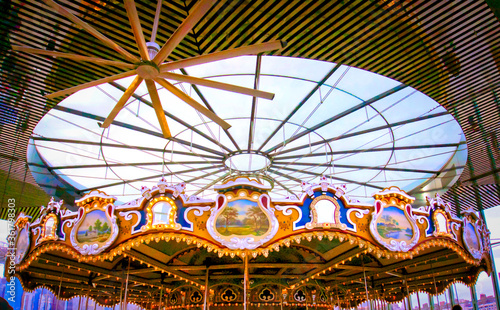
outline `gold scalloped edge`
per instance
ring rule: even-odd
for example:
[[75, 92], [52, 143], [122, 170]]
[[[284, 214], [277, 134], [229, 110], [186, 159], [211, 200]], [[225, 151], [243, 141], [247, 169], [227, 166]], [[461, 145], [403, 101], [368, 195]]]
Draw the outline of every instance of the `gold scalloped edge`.
[[[335, 238], [342, 242], [346, 241], [361, 248], [367, 248], [363, 252], [356, 254], [357, 258], [361, 254], [371, 253], [378, 258], [384, 257], [388, 259], [392, 257], [399, 259], [412, 259], [414, 255], [427, 248], [436, 247], [445, 247], [460, 255], [468, 264], [479, 266], [482, 258], [489, 258], [485, 251], [480, 260], [474, 259], [470, 254], [454, 241], [442, 238], [423, 241], [406, 253], [397, 252], [393, 252], [383, 249], [367, 240], [349, 233], [340, 232], [335, 230], [331, 231], [326, 231], [301, 232], [294, 235], [290, 235], [265, 247], [250, 251], [246, 250], [242, 250], [238, 251], [222, 248], [204, 239], [183, 233], [175, 232], [153, 232], [135, 237], [127, 240], [109, 251], [98, 255], [83, 255], [79, 253], [67, 244], [55, 241], [47, 241], [37, 246], [23, 261], [18, 267], [20, 271], [25, 269], [36, 259], [42, 254], [49, 251], [59, 250], [65, 252], [70, 255], [79, 262], [93, 262], [109, 260], [113, 260], [115, 256], [128, 255], [151, 268], [150, 264], [125, 252], [144, 243], [148, 244], [152, 241], [159, 242], [160, 240], [168, 242], [171, 241], [184, 242], [188, 245], [192, 244], [200, 248], [204, 248], [209, 252], [218, 253], [218, 257], [227, 256], [233, 258], [236, 256], [243, 258], [248, 254], [255, 258], [260, 255], [268, 256], [270, 252], [279, 251], [281, 247], [290, 247], [293, 243], [300, 244], [302, 240], [312, 241], [316, 237], [320, 242], [323, 238], [327, 238], [331, 241]], [[160, 271], [186, 282], [194, 284], [199, 287], [203, 287], [203, 285], [173, 274], [168, 271], [158, 267], [154, 267], [156, 271]], [[305, 279], [301, 280], [301, 284], [307, 282], [321, 275], [321, 273], [326, 273], [326, 269]], [[335, 266], [352, 260], [352, 256], [340, 262], [329, 268], [330, 271]]]
[[[355, 255], [357, 258], [361, 254], [371, 253], [378, 258], [384, 257], [388, 259], [392, 257], [396, 259], [412, 259], [414, 255], [416, 255], [422, 250], [433, 247], [445, 247], [460, 255], [464, 261], [473, 266], [480, 266], [482, 259], [488, 259], [488, 253], [484, 251], [481, 259], [477, 260], [467, 251], [465, 250], [457, 243], [453, 241], [441, 238], [437, 239], [426, 240], [420, 243], [411, 250], [405, 253], [382, 250], [377, 246], [366, 240], [359, 237], [348, 234], [336, 232], [329, 234], [329, 232], [318, 232], [324, 234], [320, 238], [317, 233], [316, 235], [320, 241], [326, 235], [330, 241], [332, 237], [337, 237], [342, 243], [344, 235], [351, 244], [356, 244], [361, 248], [366, 247], [366, 250]], [[352, 260], [352, 256], [334, 265], [300, 281], [301, 285], [320, 276], [328, 271], [330, 271], [340, 265]], [[308, 234], [300, 234], [303, 235], [309, 235], [305, 237], [309, 242], [315, 236], [313, 232]], [[293, 285], [289, 287], [292, 289], [297, 285]]]

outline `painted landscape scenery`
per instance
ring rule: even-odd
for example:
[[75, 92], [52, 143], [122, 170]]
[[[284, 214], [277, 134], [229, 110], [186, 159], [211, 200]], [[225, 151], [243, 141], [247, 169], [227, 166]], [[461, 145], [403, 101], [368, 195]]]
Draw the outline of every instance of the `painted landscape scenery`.
[[267, 217], [257, 204], [257, 202], [243, 199], [230, 202], [228, 204], [223, 211], [219, 215], [216, 222], [216, 228], [219, 233], [225, 236], [235, 235], [239, 235], [243, 236], [247, 235], [262, 236], [269, 228], [269, 221]]
[[82, 243], [93, 243], [97, 242], [101, 243], [106, 241], [110, 236], [111, 232], [111, 228], [110, 223], [106, 216], [105, 212], [100, 210], [95, 210], [88, 213], [85, 218], [83, 222], [79, 227], [77, 233], [77, 240]]
[[401, 241], [408, 241], [412, 239], [413, 233], [412, 228], [410, 223], [406, 217], [404, 211], [396, 207], [386, 207], [383, 211], [377, 222], [377, 230], [380, 236], [385, 239], [395, 239]]
[[475, 230], [472, 224], [468, 222], [465, 228], [465, 235], [466, 243], [474, 249], [476, 250], [480, 250], [480, 249], [476, 233], [475, 234]]
[[19, 234], [19, 235], [16, 246], [16, 253], [15, 262], [18, 263], [21, 261], [27, 251], [29, 247], [29, 234], [26, 228], [23, 228]]

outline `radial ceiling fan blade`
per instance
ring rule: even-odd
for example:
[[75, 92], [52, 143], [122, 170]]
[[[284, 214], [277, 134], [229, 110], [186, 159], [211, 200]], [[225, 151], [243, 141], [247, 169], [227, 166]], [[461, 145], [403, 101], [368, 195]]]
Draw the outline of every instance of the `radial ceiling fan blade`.
[[146, 44], [141, 25], [134, 0], [124, 0], [124, 4], [130, 23], [134, 36], [136, 42], [138, 47], [141, 58], [145, 60], [150, 60]]
[[69, 11], [52, 0], [42, 0], [55, 11], [59, 13], [67, 18], [84, 29], [99, 40], [127, 58], [128, 59], [134, 62], [138, 61], [137, 57], [131, 54], [113, 41], [105, 36], [97, 30], [70, 12]]
[[168, 139], [172, 137], [169, 129], [164, 110], [163, 110], [156, 86], [153, 80], [146, 79], [145, 81], [148, 89], [149, 94], [151, 98], [153, 106], [157, 116], [163, 135], [166, 139]]
[[173, 73], [167, 72], [160, 75], [160, 76], [167, 79], [199, 85], [228, 91], [243, 94], [266, 99], [272, 100], [275, 94], [267, 92], [250, 88], [243, 87], [234, 85], [211, 80], [184, 75]]
[[158, 77], [155, 81], [176, 96], [213, 121], [219, 125], [226, 130], [232, 126], [226, 122], [219, 117], [217, 115], [206, 108], [189, 96], [167, 81]]
[[162, 73], [177, 69], [184, 68], [191, 66], [207, 63], [215, 61], [227, 59], [240, 56], [249, 55], [253, 55], [258, 54], [263, 52], [267, 52], [275, 50], [280, 49], [286, 46], [286, 42], [278, 40], [259, 44], [252, 45], [224, 51], [211, 53], [212, 54], [202, 55], [182, 60], [166, 63], [159, 66]]
[[104, 128], [108, 128], [109, 126], [114, 120], [118, 114], [125, 105], [129, 99], [138, 87], [142, 82], [144, 78], [137, 76], [134, 80], [129, 86], [117, 103], [113, 109], [100, 127]]
[[179, 27], [172, 35], [163, 46], [158, 53], [154, 58], [154, 62], [158, 64], [162, 63], [189, 32], [213, 5], [215, 4], [216, 0], [200, 0], [193, 8], [188, 16]]
[[80, 90], [99, 85], [105, 83], [109, 82], [134, 75], [137, 74], [135, 69], [130, 71], [126, 72], [125, 72], [104, 78], [86, 83], [82, 84], [69, 88], [49, 94], [45, 95], [46, 98], [51, 99], [68, 94], [71, 94]]
[[62, 58], [66, 58], [78, 61], [92, 62], [93, 63], [113, 66], [133, 69], [135, 65], [131, 64], [122, 62], [93, 57], [84, 56], [75, 54], [71, 54], [60, 52], [49, 51], [41, 49], [27, 47], [21, 46], [12, 46], [12, 50], [24, 52], [32, 54], [53, 56]]

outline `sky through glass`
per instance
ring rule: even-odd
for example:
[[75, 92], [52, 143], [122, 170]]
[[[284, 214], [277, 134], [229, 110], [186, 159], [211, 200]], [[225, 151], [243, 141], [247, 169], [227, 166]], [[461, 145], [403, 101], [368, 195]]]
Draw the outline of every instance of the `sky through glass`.
[[[121, 203], [139, 197], [141, 185], [152, 186], [163, 176], [171, 183], [187, 182], [186, 194], [215, 198], [212, 186], [230, 176], [238, 174], [252, 174], [273, 185], [272, 197], [280, 198], [301, 193], [300, 181], [316, 182], [325, 174], [334, 184], [346, 184], [350, 198], [365, 201], [370, 200], [373, 193], [389, 186], [397, 186], [417, 196], [451, 186], [461, 173], [466, 157], [466, 146], [460, 126], [446, 110], [429, 97], [394, 80], [360, 69], [332, 63], [298, 58], [270, 56], [245, 56], [188, 68], [182, 73], [251, 88], [258, 84], [258, 89], [274, 93], [275, 99], [267, 100], [185, 83], [173, 83], [199, 102], [211, 108], [232, 126], [227, 132], [157, 84], [160, 96], [174, 140], [163, 139], [147, 89], [140, 87], [110, 128], [103, 130], [98, 125], [109, 113], [123, 93], [119, 86], [127, 87], [134, 78], [127, 78], [81, 91], [65, 99], [42, 119], [35, 129], [29, 148], [37, 152], [53, 174], [82, 192], [98, 189], [117, 197]], [[34, 172], [37, 181], [42, 177]]]

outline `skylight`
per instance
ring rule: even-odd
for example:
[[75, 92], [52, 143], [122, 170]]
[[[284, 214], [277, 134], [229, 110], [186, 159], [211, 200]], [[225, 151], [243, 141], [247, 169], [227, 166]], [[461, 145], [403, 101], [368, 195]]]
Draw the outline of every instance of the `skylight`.
[[[185, 83], [171, 82], [201, 103], [207, 105], [232, 126], [227, 132], [157, 84], [173, 138], [169, 140], [163, 138], [147, 89], [141, 86], [110, 127], [104, 130], [98, 126], [109, 113], [123, 93], [118, 86], [128, 87], [133, 78], [125, 78], [114, 84], [105, 84], [78, 92], [65, 99], [42, 119], [34, 130], [31, 148], [35, 148], [54, 174], [81, 191], [99, 189], [125, 202], [140, 196], [141, 185], [152, 186], [163, 176], [170, 183], [188, 182], [186, 194], [214, 198], [213, 186], [228, 177], [240, 174], [258, 177], [274, 186], [272, 196], [279, 198], [301, 193], [300, 181], [317, 182], [322, 174], [336, 184], [347, 184], [348, 196], [362, 201], [370, 199], [372, 193], [389, 186], [397, 186], [407, 191], [426, 192], [421, 187], [449, 187], [461, 173], [466, 157], [466, 149], [461, 128], [451, 115], [431, 98], [394, 80], [363, 70], [333, 63], [296, 58], [272, 56], [245, 56], [187, 68], [186, 74], [252, 88], [257, 84], [259, 89], [274, 93], [276, 97], [272, 101], [199, 86], [195, 88]], [[455, 178], [446, 184], [436, 185], [434, 179], [453, 169]]]

